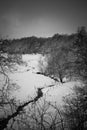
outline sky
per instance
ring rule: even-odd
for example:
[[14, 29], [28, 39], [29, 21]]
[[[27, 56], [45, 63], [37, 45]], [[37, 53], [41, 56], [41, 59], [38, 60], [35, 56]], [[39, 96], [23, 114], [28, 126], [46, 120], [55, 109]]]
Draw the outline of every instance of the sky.
[[0, 37], [11, 38], [18, 38], [34, 36], [41, 37], [47, 37], [52, 36], [57, 33], [61, 34], [70, 34], [76, 32], [78, 27], [81, 26], [85, 26], [87, 29], [87, 0], [0, 0]]

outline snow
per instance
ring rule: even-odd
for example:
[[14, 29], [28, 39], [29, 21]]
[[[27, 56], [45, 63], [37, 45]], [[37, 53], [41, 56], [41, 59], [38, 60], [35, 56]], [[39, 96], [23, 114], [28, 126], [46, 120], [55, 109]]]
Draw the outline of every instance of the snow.
[[34, 55], [34, 54], [32, 55], [23, 55], [22, 57], [23, 61], [27, 63], [27, 67], [26, 65], [24, 66], [18, 66], [17, 72], [11, 73], [9, 73], [9, 76], [12, 81], [12, 82], [17, 83], [20, 87], [20, 88], [17, 92], [13, 93], [13, 96], [17, 96], [15, 97], [21, 101], [24, 101], [30, 97], [34, 98], [38, 87], [43, 87], [45, 88], [41, 91], [43, 91], [44, 95], [48, 101], [53, 101], [53, 102], [57, 101], [60, 105], [62, 102], [62, 97], [67, 95], [68, 94], [72, 92], [73, 85], [74, 87], [76, 83], [77, 84], [80, 82], [73, 81], [62, 84], [61, 83], [57, 83], [52, 87], [47, 87], [50, 85], [55, 83], [54, 81], [49, 78], [45, 76], [36, 74], [40, 69], [40, 67], [39, 69], [41, 63], [44, 63], [42, 64], [43, 70], [45, 69], [47, 65], [46, 60], [47, 60], [46, 57], [41, 55], [42, 54], [38, 54]]

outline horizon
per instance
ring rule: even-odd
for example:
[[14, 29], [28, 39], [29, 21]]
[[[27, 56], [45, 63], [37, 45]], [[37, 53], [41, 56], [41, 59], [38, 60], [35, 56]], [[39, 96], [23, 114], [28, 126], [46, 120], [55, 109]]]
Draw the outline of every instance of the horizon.
[[[55, 35], [59, 35], [64, 36], [64, 35], [68, 36], [76, 34], [78, 32], [74, 32], [72, 33], [68, 34], [70, 33], [56, 33], [51, 36], [44, 36], [46, 37], [41, 36], [37, 36], [33, 35], [29, 36], [25, 36], [13, 38], [9, 38], [8, 36], [0, 37], [0, 39], [5, 40], [18, 40], [23, 39], [30, 38], [34, 37], [39, 39], [40, 38], [46, 39], [44, 38], [48, 39], [46, 38], [51, 38], [55, 36]], [[78, 28], [77, 27], [77, 29], [78, 29]]]

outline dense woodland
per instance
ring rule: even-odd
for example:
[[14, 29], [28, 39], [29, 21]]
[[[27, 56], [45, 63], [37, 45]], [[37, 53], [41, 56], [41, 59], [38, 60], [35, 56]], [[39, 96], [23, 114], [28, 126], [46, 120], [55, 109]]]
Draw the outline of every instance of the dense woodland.
[[[41, 38], [33, 37], [17, 39], [9, 40], [11, 39], [1, 39], [0, 42], [0, 72], [1, 76], [4, 76], [4, 82], [0, 89], [0, 130], [54, 130], [86, 130], [87, 128], [87, 32], [85, 27], [79, 27], [76, 33], [74, 34], [68, 35], [64, 35], [56, 34], [52, 37], [46, 38]], [[62, 84], [71, 80], [80, 80], [84, 84], [81, 86], [75, 86], [73, 90], [73, 94], [66, 97], [64, 97], [64, 104], [62, 108], [60, 110], [60, 108], [56, 103], [54, 104], [50, 102], [47, 102], [45, 98], [43, 98], [43, 96], [42, 89], [38, 88], [36, 97], [35, 98], [25, 102], [21, 103], [15, 100], [14, 98], [10, 99], [10, 92], [13, 91], [17, 91], [17, 85], [15, 84], [11, 84], [8, 75], [4, 72], [6, 71], [6, 67], [9, 69], [14, 66], [14, 63], [20, 64], [24, 64], [23, 63], [20, 58], [21, 54], [34, 54], [32, 53], [37, 54], [37, 53], [48, 56], [49, 61], [48, 59], [48, 64], [47, 68], [44, 72], [42, 71], [37, 74], [40, 74], [45, 75], [51, 78], [56, 82], [61, 82]], [[8, 53], [9, 55], [14, 54], [14, 57], [8, 56], [10, 57], [5, 57], [4, 58], [3, 53]], [[63, 81], [63, 80], [65, 76], [68, 81]], [[1, 79], [0, 82], [2, 82]]]
[[27, 37], [19, 39], [12, 39], [14, 40], [6, 39], [1, 39], [1, 44], [2, 42], [4, 43], [0, 45], [0, 49], [4, 51], [2, 52], [7, 52], [11, 54], [13, 53], [14, 54], [16, 53], [20, 54], [24, 54], [39, 53], [51, 53], [52, 50], [57, 48], [57, 49], [63, 46], [67, 46], [71, 44], [76, 36], [76, 34], [66, 35], [66, 34], [64, 35], [56, 34], [52, 37], [44, 38], [38, 38], [33, 36], [31, 37]]

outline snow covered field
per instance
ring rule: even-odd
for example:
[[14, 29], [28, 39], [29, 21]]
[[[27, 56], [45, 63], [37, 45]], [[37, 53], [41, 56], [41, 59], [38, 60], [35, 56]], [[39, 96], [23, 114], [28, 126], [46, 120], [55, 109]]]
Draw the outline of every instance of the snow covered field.
[[46, 57], [43, 56], [39, 54], [35, 55], [23, 55], [22, 57], [23, 61], [24, 61], [28, 64], [24, 66], [16, 66], [18, 67], [18, 71], [13, 73], [10, 73], [9, 75], [11, 80], [16, 83], [20, 86], [20, 89], [12, 95], [14, 95], [15, 96], [16, 94], [16, 98], [21, 100], [22, 101], [26, 100], [28, 97], [32, 97], [32, 99], [35, 95], [38, 87], [44, 87], [43, 92], [47, 99], [47, 100], [55, 102], [56, 100], [58, 103], [62, 103], [61, 100], [62, 102], [62, 97], [70, 93], [71, 91], [72, 93], [72, 88], [76, 83], [75, 81], [64, 83], [65, 84], [58, 83], [54, 86], [50, 88], [46, 86], [56, 83], [54, 81], [49, 78], [45, 76], [36, 74], [37, 71], [38, 73], [40, 69], [39, 67], [41, 62], [43, 64], [42, 69], [44, 70], [46, 68], [47, 64]]

